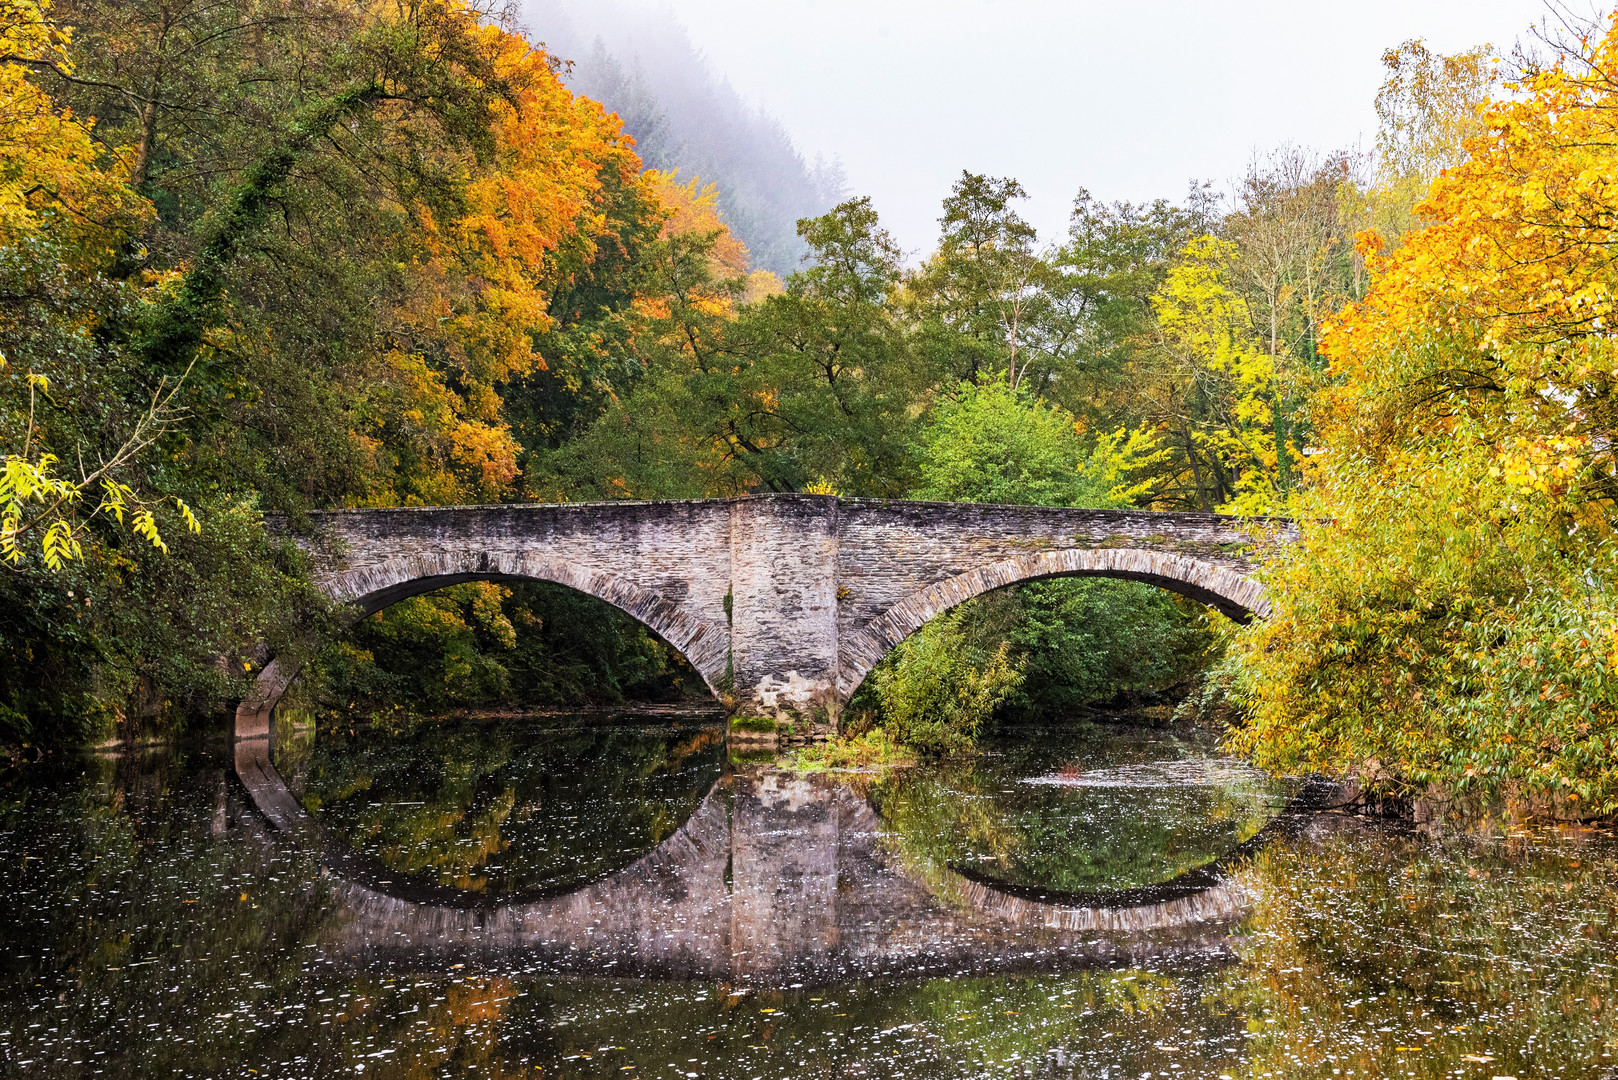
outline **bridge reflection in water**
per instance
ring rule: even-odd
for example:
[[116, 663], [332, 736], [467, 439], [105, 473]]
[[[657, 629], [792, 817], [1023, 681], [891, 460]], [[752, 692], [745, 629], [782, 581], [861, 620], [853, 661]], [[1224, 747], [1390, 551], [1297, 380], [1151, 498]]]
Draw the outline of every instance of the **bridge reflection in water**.
[[1159, 885], [1082, 896], [1006, 886], [968, 871], [915, 868], [893, 850], [872, 803], [850, 785], [762, 766], [734, 767], [715, 784], [684, 824], [633, 863], [562, 895], [506, 899], [416, 883], [321, 833], [269, 760], [267, 739], [239, 741], [235, 769], [259, 810], [288, 842], [319, 845], [336, 893], [333, 951], [364, 966], [441, 967], [459, 963], [576, 973], [765, 984], [828, 983], [863, 977], [1017, 973], [1142, 964], [1173, 959], [1222, 961], [1247, 897], [1216, 862]]

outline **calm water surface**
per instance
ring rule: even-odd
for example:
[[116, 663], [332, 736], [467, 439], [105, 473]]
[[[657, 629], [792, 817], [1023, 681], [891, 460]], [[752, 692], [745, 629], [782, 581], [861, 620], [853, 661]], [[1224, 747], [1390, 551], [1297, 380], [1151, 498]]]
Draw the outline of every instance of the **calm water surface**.
[[1006, 730], [974, 761], [887, 775], [796, 776], [766, 764], [729, 764], [718, 728], [696, 715], [663, 715], [453, 721], [382, 730], [357, 725], [281, 731], [271, 777], [303, 815], [290, 832], [273, 829], [235, 770], [230, 747], [204, 745], [25, 767], [0, 774], [0, 1067], [16, 1076], [1037, 1077], [1613, 1077], [1618, 846], [1604, 829], [1538, 829], [1437, 837], [1289, 802], [1295, 791], [1222, 759], [1204, 742], [1139, 728]]

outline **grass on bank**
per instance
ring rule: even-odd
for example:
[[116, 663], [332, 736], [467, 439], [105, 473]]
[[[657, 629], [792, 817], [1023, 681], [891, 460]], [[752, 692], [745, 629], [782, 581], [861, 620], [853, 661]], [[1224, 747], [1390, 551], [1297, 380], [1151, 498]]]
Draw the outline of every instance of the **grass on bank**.
[[909, 749], [891, 739], [882, 728], [878, 727], [858, 734], [800, 748], [783, 757], [782, 764], [793, 771], [801, 773], [815, 773], [833, 770], [878, 769], [914, 765], [918, 759]]

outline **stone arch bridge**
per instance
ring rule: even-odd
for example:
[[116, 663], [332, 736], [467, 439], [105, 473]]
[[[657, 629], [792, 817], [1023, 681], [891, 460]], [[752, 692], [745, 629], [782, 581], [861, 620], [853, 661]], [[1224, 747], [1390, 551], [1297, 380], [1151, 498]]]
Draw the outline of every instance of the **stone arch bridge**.
[[[840, 710], [879, 659], [933, 617], [974, 596], [1017, 582], [1065, 576], [1100, 576], [1145, 582], [1188, 596], [1243, 622], [1268, 612], [1261, 586], [1249, 573], [1263, 547], [1295, 538], [1290, 522], [1199, 514], [843, 499], [832, 496], [781, 494], [717, 500], [346, 510], [312, 514], [313, 535], [298, 540], [314, 554], [317, 583], [361, 618], [409, 596], [472, 580], [545, 580], [573, 588], [623, 609], [674, 646], [733, 711], [834, 725]], [[239, 735], [266, 731], [270, 712], [297, 669], [274, 660], [261, 673], [252, 696], [237, 712]]]

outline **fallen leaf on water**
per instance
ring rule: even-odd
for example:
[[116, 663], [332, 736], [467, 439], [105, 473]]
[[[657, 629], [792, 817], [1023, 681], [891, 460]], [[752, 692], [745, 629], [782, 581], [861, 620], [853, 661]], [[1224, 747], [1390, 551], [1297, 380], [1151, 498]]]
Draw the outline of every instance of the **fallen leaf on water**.
[[1492, 1055], [1480, 1055], [1468, 1054], [1463, 1056], [1463, 1060], [1476, 1063], [1487, 1063], [1493, 1060]]

